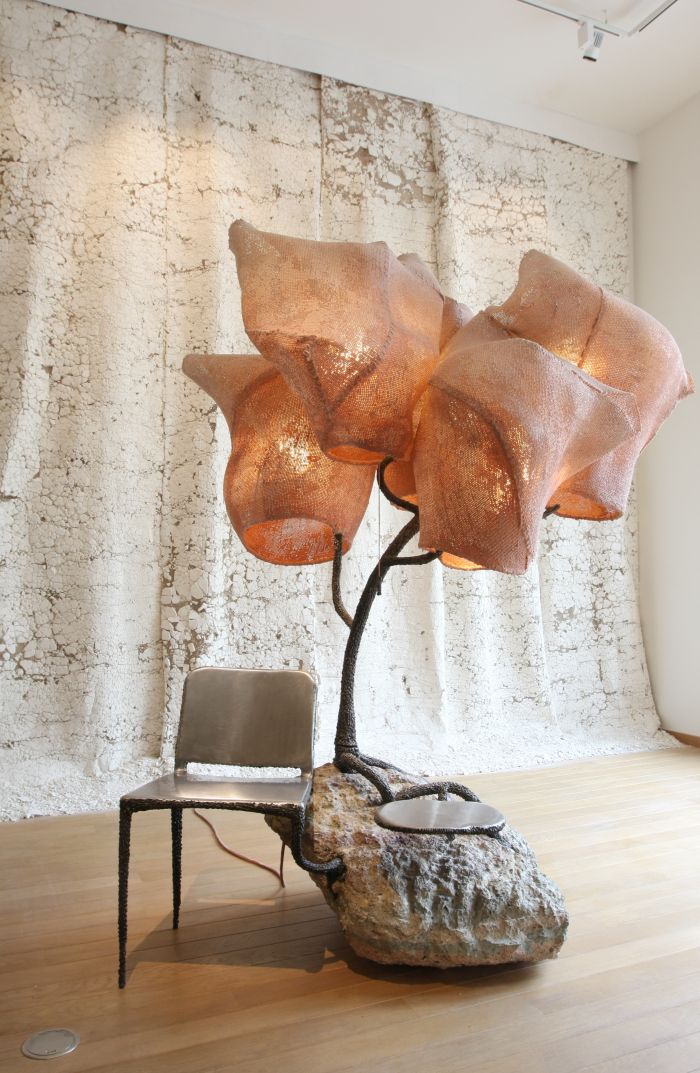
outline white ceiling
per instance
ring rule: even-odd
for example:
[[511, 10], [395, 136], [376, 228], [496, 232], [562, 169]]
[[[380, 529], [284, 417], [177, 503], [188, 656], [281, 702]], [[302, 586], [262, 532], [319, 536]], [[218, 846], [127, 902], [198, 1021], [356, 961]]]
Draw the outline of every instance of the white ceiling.
[[[557, 137], [630, 159], [638, 159], [638, 134], [700, 91], [700, 0], [679, 0], [646, 30], [626, 40], [606, 36], [598, 63], [584, 62], [577, 51], [577, 24], [511, 0], [201, 0], [83, 0], [73, 3], [50, 3], [249, 55], [328, 75], [373, 88], [398, 93]], [[626, 28], [633, 26], [658, 5], [661, 0], [607, 0], [606, 10], [587, 0], [558, 0], [558, 5], [575, 13], [583, 12]]]

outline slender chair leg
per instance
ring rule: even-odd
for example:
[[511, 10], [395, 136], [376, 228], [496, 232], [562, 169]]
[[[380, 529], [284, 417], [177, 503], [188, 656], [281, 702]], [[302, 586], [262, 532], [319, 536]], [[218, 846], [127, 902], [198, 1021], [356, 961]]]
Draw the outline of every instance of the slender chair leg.
[[281, 843], [280, 861], [279, 864], [279, 874], [280, 884], [283, 888], [285, 887], [284, 872], [284, 864], [285, 856], [286, 844], [283, 840]]
[[128, 898], [128, 878], [130, 847], [130, 840], [132, 813], [131, 808], [120, 802], [119, 833], [118, 894], [118, 931], [119, 953], [118, 982], [119, 988], [124, 988], [126, 981], [127, 908]]
[[174, 806], [171, 810], [172, 856], [173, 916], [172, 928], [178, 930], [181, 899], [182, 839], [182, 809]]

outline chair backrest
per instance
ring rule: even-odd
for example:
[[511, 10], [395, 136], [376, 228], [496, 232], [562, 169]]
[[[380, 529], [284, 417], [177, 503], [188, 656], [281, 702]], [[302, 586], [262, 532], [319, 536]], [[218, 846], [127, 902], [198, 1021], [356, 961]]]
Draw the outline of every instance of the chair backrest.
[[313, 771], [313, 745], [317, 686], [310, 674], [299, 670], [259, 670], [216, 668], [200, 668], [189, 672], [184, 686], [179, 729], [175, 753], [175, 770], [181, 770], [189, 763], [236, 765], [246, 767], [279, 767], [300, 768], [304, 774]]

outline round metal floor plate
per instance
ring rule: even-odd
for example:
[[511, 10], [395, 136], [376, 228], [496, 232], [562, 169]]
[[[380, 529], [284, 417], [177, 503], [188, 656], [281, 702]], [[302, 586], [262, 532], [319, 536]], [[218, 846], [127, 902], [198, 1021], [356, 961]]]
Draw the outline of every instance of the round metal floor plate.
[[495, 807], [479, 802], [470, 802], [462, 800], [438, 800], [428, 797], [395, 801], [384, 804], [376, 810], [376, 820], [382, 826], [396, 830], [417, 833], [478, 833], [495, 834], [505, 825], [505, 817]]
[[24, 1041], [21, 1050], [26, 1057], [36, 1059], [51, 1059], [69, 1054], [76, 1049], [80, 1041], [80, 1037], [72, 1030], [60, 1028], [56, 1028], [41, 1031]]

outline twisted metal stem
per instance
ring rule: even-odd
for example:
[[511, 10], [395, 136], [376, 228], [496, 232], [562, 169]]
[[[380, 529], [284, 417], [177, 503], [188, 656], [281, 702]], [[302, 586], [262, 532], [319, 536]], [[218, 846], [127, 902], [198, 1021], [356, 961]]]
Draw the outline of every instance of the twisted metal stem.
[[[382, 580], [393, 565], [423, 565], [439, 557], [440, 551], [431, 551], [412, 556], [401, 557], [400, 553], [419, 530], [419, 513], [416, 505], [395, 495], [386, 485], [384, 472], [393, 459], [389, 457], [383, 460], [378, 469], [377, 480], [381, 492], [393, 505], [407, 510], [412, 516], [390, 543], [368, 578], [353, 617], [346, 613], [340, 597], [340, 566], [342, 558], [342, 535], [336, 536], [333, 576], [333, 600], [337, 613], [351, 626], [345, 650], [341, 680], [340, 701], [335, 745], [337, 766], [348, 765], [348, 757], [355, 757], [366, 768], [380, 767], [389, 768], [393, 765], [361, 755], [357, 744], [354, 702], [354, 683], [357, 659], [362, 638], [374, 600], [380, 590]], [[375, 784], [382, 794], [386, 789], [375, 780]]]
[[340, 583], [341, 579], [343, 547], [343, 533], [336, 533], [334, 536], [334, 553], [332, 575], [332, 596], [334, 608], [339, 616], [348, 627], [352, 627], [353, 623], [353, 619], [347, 610], [343, 602]]
[[348, 637], [345, 650], [341, 680], [339, 712], [335, 742], [336, 758], [349, 754], [360, 756], [356, 736], [356, 724], [354, 704], [354, 682], [357, 659], [364, 630], [380, 583], [392, 565], [395, 558], [418, 532], [419, 522], [416, 512], [391, 542], [370, 574], [358, 603]]
[[396, 557], [390, 565], [425, 565], [439, 558], [441, 552], [437, 551], [430, 551], [410, 556]]
[[[378, 790], [382, 803], [386, 803], [394, 800], [394, 793], [388, 780], [373, 764], [368, 763], [359, 755], [348, 752], [336, 756], [334, 763], [339, 770], [346, 774], [360, 774]], [[382, 767], [386, 768], [388, 765], [382, 763]]]
[[385, 498], [394, 505], [411, 513], [418, 515], [418, 506], [410, 502], [395, 495], [386, 484], [385, 477], [386, 468], [393, 462], [393, 457], [387, 457], [381, 462], [377, 472], [377, 481], [380, 489]]
[[394, 790], [385, 771], [400, 771], [391, 764], [362, 754], [357, 745], [354, 699], [354, 681], [359, 648], [374, 600], [380, 591], [381, 581], [392, 566], [403, 565], [424, 565], [438, 558], [441, 552], [437, 550], [406, 556], [399, 554], [419, 530], [419, 511], [417, 505], [400, 498], [390, 491], [385, 482], [385, 470], [393, 459], [387, 458], [379, 466], [377, 477], [380, 490], [392, 504], [408, 511], [412, 516], [385, 550], [366, 582], [355, 613], [352, 619], [346, 612], [340, 596], [340, 575], [342, 555], [342, 535], [336, 536], [333, 570], [333, 601], [337, 612], [350, 627], [343, 663], [337, 731], [335, 741], [336, 753], [334, 761], [337, 768], [344, 773], [362, 775], [379, 793], [382, 803], [398, 800], [406, 800], [435, 795], [445, 801], [450, 793], [467, 801], [479, 801], [478, 796], [466, 786], [451, 780], [438, 780]]

